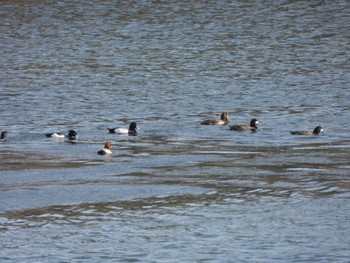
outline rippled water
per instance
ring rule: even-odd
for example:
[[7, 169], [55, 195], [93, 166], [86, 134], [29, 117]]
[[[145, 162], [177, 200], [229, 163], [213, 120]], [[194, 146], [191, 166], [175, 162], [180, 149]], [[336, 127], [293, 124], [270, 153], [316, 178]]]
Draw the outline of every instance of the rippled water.
[[[2, 262], [348, 262], [350, 257], [349, 247], [350, 207], [350, 136], [348, 124], [350, 117], [349, 61], [350, 23], [350, 6], [348, 1], [108, 1], [8, 1], [0, 1], [0, 130], [8, 130], [8, 139], [0, 143], [0, 258]], [[230, 114], [230, 124], [247, 123], [254, 117], [260, 121], [258, 132], [233, 132], [226, 126], [200, 126], [199, 121], [219, 117], [223, 110]], [[137, 137], [108, 134], [107, 127], [127, 127], [132, 120], [140, 126]], [[47, 132], [66, 132], [74, 128], [80, 137], [73, 143], [44, 137]], [[289, 130], [311, 130], [320, 124], [327, 133], [314, 137], [290, 136]], [[106, 140], [113, 142], [113, 156], [100, 158], [96, 153]]]

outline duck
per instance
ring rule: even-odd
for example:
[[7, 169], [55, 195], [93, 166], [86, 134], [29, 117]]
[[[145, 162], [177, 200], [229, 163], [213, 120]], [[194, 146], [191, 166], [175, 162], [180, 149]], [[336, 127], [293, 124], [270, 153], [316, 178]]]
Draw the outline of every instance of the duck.
[[229, 120], [228, 113], [226, 112], [222, 112], [220, 119], [220, 120], [215, 119], [211, 120], [205, 120], [201, 122], [200, 121], [201, 125], [225, 125], [227, 124]]
[[97, 153], [97, 154], [102, 155], [108, 155], [112, 154], [111, 147], [112, 149], [111, 143], [108, 141], [107, 141], [104, 146], [104, 148], [100, 149]]
[[136, 123], [137, 122], [132, 122], [129, 126], [129, 128], [106, 128], [108, 129], [110, 134], [116, 134], [114, 133], [120, 134], [137, 135], [137, 131], [138, 127]]
[[294, 135], [298, 135], [311, 136], [319, 135], [319, 134], [324, 132], [323, 128], [321, 126], [317, 126], [317, 128], [316, 126], [312, 132], [306, 131], [290, 131], [290, 134]]
[[69, 130], [67, 135], [66, 135], [62, 133], [50, 133], [44, 134], [48, 137], [57, 138], [63, 138], [67, 137], [69, 141], [70, 140], [75, 140], [77, 137], [77, 132], [73, 130]]
[[253, 131], [257, 130], [258, 127], [256, 126], [259, 124], [258, 120], [254, 118], [254, 119], [251, 120], [249, 125], [247, 125], [243, 124], [230, 126], [230, 130], [234, 130], [238, 131], [249, 130]]
[[7, 137], [7, 133], [8, 135], [7, 131], [3, 131], [3, 133], [2, 131], [0, 137], [1, 141], [5, 141]]

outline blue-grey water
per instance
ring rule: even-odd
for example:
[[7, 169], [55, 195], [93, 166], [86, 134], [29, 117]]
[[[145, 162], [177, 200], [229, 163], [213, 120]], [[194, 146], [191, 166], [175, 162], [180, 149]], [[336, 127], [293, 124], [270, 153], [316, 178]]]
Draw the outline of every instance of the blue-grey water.
[[[350, 262], [350, 48], [350, 3], [345, 1], [117, 1], [0, 0], [0, 131], [8, 131], [8, 138], [0, 143], [0, 262]], [[218, 118], [223, 111], [229, 112], [230, 124], [248, 123], [252, 117], [260, 121], [258, 132], [233, 132], [226, 126], [202, 126], [199, 122], [206, 119]], [[127, 126], [135, 120], [140, 128], [137, 136], [108, 134], [107, 128]], [[76, 130], [79, 137], [75, 142], [44, 137], [47, 132], [67, 132], [71, 129]], [[326, 132], [320, 136], [301, 137], [289, 135], [290, 130], [311, 130], [320, 124]], [[113, 154], [108, 157], [95, 154], [107, 140], [111, 142]]]

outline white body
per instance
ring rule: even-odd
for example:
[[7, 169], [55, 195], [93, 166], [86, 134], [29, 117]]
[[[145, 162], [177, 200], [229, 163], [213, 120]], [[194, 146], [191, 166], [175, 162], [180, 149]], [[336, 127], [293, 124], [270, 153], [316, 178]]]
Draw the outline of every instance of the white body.
[[63, 138], [66, 136], [63, 134], [57, 133], [53, 133], [51, 136], [51, 137], [56, 138]]
[[117, 128], [116, 130], [115, 128], [115, 133], [122, 134], [128, 134], [129, 133], [129, 129], [125, 128]]
[[108, 149], [104, 148], [99, 150], [105, 152], [105, 154], [112, 154], [112, 151]]

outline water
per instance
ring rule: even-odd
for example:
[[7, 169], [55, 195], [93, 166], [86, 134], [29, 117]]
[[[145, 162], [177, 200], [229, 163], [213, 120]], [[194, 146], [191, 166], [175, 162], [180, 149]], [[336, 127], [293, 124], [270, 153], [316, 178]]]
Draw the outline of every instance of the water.
[[[329, 262], [349, 262], [350, 191], [349, 80], [350, 7], [348, 1], [223, 1], [215, 2], [189, 1], [77, 1], [1, 1], [0, 6], [0, 129], [9, 131], [9, 138], [0, 144], [0, 201], [0, 262]], [[255, 116], [260, 122], [259, 132], [233, 132], [226, 126], [201, 126], [198, 122], [210, 118], [218, 118], [223, 110], [229, 112], [230, 124], [247, 123]], [[140, 128], [138, 136], [108, 135], [107, 127], [127, 127], [131, 121], [136, 121]], [[44, 137], [45, 132], [66, 132], [75, 128], [80, 139], [73, 143]], [[289, 130], [311, 130], [320, 124], [327, 133], [317, 137], [290, 136]], [[100, 157], [96, 153], [106, 140], [112, 141], [113, 153], [111, 157]]]

